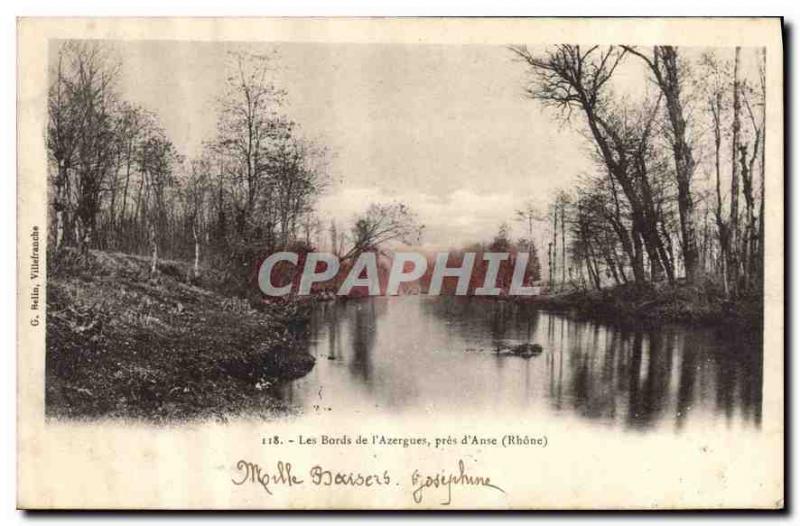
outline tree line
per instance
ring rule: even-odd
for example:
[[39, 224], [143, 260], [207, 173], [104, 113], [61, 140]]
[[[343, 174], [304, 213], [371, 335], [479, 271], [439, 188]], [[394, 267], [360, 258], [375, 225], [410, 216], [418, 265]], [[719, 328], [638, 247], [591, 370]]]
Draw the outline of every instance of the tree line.
[[[530, 74], [525, 93], [553, 110], [556, 116], [581, 131], [590, 146], [595, 172], [584, 175], [575, 189], [557, 195], [547, 215], [554, 236], [548, 244], [549, 281], [553, 284], [582, 282], [598, 289], [610, 282], [615, 284], [683, 281], [694, 284], [710, 281], [721, 286], [728, 297], [759, 293], [762, 286], [764, 243], [765, 50], [759, 49], [712, 50], [691, 54], [672, 46], [651, 47], [561, 45], [538, 50], [516, 45], [509, 48]], [[614, 80], [623, 68], [641, 76], [645, 87], [637, 98], [620, 92]]]
[[215, 135], [195, 158], [189, 159], [179, 153], [154, 113], [123, 98], [119, 87], [121, 64], [110, 47], [101, 42], [67, 41], [59, 44], [50, 68], [47, 135], [51, 221], [49, 244], [58, 251], [64, 247], [116, 250], [152, 256], [154, 271], [159, 256], [193, 259], [195, 272], [199, 274], [200, 262], [220, 266], [251, 264], [252, 251], [310, 242], [311, 233], [320, 228], [312, 206], [326, 183], [326, 149], [302, 137], [298, 125], [282, 112], [286, 93], [271, 83], [272, 57], [232, 51], [227, 57], [225, 86], [216, 104], [218, 116]]
[[198, 277], [202, 267], [212, 267], [246, 277], [268, 253], [286, 249], [304, 253], [326, 244], [345, 263], [356, 259], [363, 251], [378, 251], [389, 242], [418, 243], [423, 229], [414, 212], [402, 202], [370, 203], [348, 226], [332, 221], [327, 229], [315, 210], [317, 200], [328, 184], [329, 153], [325, 147], [304, 137], [301, 128], [285, 111], [287, 92], [273, 82], [277, 56], [230, 50], [226, 56], [224, 84], [215, 102], [216, 132], [191, 159], [178, 152], [155, 113], [124, 99], [120, 85], [122, 64], [112, 47], [103, 42], [67, 41], [58, 44], [50, 65], [47, 136], [50, 207], [49, 245], [57, 256], [63, 248], [114, 250], [152, 257], [151, 272], [155, 273], [160, 256], [193, 261], [193, 274]]

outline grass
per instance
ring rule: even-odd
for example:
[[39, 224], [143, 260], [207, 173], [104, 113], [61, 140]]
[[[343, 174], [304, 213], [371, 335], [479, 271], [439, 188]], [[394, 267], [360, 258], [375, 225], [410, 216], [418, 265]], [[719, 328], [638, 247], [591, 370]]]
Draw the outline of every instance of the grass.
[[93, 251], [83, 256], [75, 251], [66, 251], [53, 258], [48, 268], [46, 358], [46, 412], [49, 417], [89, 418], [114, 417], [161, 421], [200, 418], [226, 419], [234, 413], [269, 417], [289, 410], [276, 395], [277, 384], [306, 374], [314, 365], [314, 358], [303, 351], [307, 316], [304, 306], [293, 303], [266, 305], [225, 294], [220, 290], [221, 276], [206, 272], [201, 280], [193, 280], [189, 264], [161, 260], [156, 275], [150, 276], [149, 259], [131, 255]]
[[653, 324], [678, 322], [705, 325], [734, 325], [740, 327], [757, 328], [763, 325], [762, 302], [758, 296], [740, 298], [735, 301], [726, 298], [722, 291], [712, 281], [699, 284], [678, 283], [674, 284], [623, 285], [600, 290], [578, 291], [538, 298], [534, 300], [548, 308], [559, 310], [569, 310], [584, 316], [598, 318], [630, 324]]

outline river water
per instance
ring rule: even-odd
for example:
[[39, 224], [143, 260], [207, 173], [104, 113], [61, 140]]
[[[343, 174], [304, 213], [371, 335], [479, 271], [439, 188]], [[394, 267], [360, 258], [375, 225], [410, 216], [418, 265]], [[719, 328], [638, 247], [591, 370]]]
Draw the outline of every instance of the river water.
[[[500, 412], [516, 414], [556, 423], [561, 419], [579, 419], [594, 425], [626, 430], [740, 428], [757, 429], [761, 423], [762, 353], [759, 339], [721, 329], [671, 326], [642, 330], [618, 327], [498, 301], [450, 297], [403, 296], [374, 298], [318, 305], [311, 324], [310, 352], [318, 359], [310, 374], [279, 388], [285, 402], [304, 413], [335, 413], [353, 415], [453, 414], [476, 417]], [[523, 343], [539, 343], [544, 351], [529, 358], [499, 354], [495, 350]]]

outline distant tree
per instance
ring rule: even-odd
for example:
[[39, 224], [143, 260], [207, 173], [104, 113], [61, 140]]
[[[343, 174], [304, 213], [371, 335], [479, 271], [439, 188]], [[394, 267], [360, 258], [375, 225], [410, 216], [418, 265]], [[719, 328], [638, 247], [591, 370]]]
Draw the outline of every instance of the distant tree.
[[534, 224], [545, 220], [545, 216], [540, 211], [533, 201], [527, 200], [520, 209], [516, 210], [516, 219], [527, 227], [527, 238], [524, 243], [520, 243], [520, 248], [529, 253], [529, 267], [535, 281], [541, 280], [541, 269], [536, 247], [534, 232]]
[[499, 226], [498, 231], [488, 247], [489, 251], [494, 252], [508, 252], [512, 249], [512, 244], [509, 233], [510, 229], [508, 224], [504, 222]]
[[424, 227], [418, 221], [415, 213], [406, 205], [400, 201], [386, 204], [374, 203], [370, 205], [364, 213], [356, 218], [351, 231], [352, 247], [342, 255], [342, 259], [357, 258], [361, 252], [379, 250], [380, 246], [391, 241], [400, 241], [407, 244], [419, 243]]
[[531, 281], [539, 281], [541, 278], [541, 267], [535, 243], [531, 243], [529, 239], [523, 238], [517, 242], [517, 249], [521, 252], [527, 253], [529, 257], [526, 274], [530, 277]]

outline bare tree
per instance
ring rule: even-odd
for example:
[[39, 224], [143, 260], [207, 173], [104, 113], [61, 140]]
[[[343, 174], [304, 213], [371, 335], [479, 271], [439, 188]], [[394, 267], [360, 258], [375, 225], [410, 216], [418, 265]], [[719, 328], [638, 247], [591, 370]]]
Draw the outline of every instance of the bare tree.
[[[634, 173], [636, 160], [633, 153], [641, 148], [641, 144], [649, 138], [649, 134], [642, 135], [637, 122], [632, 122], [628, 111], [624, 107], [618, 108], [608, 92], [607, 84], [626, 54], [624, 49], [611, 46], [603, 48], [599, 46], [561, 45], [546, 50], [538, 55], [531, 52], [524, 46], [513, 46], [512, 51], [529, 66], [534, 78], [526, 90], [529, 96], [559, 110], [568, 121], [577, 108], [583, 115], [591, 138], [605, 167], [621, 188], [630, 206], [632, 218], [631, 236], [634, 252], [643, 244], [647, 250], [654, 274], [658, 275], [661, 268], [660, 243], [655, 216], [649, 204], [644, 201]], [[643, 259], [637, 252], [633, 262], [634, 277], [637, 282], [645, 282]]]
[[728, 251], [729, 287], [735, 296], [738, 292], [739, 268], [740, 263], [738, 251], [739, 235], [739, 188], [740, 166], [737, 158], [740, 148], [741, 114], [740, 79], [739, 73], [740, 59], [740, 48], [736, 46], [733, 73], [733, 109], [731, 174], [731, 189], [730, 193], [731, 199], [729, 220], [730, 230], [730, 237]]
[[684, 77], [677, 48], [673, 46], [654, 46], [651, 54], [644, 53], [634, 47], [624, 46], [627, 51], [641, 58], [648, 66], [666, 102], [666, 110], [671, 133], [670, 139], [673, 154], [678, 194], [678, 206], [680, 219], [683, 257], [687, 281], [693, 282], [697, 279], [699, 270], [697, 245], [694, 221], [694, 204], [691, 187], [692, 179], [695, 169], [695, 162], [689, 138], [687, 116], [684, 110], [683, 91]]
[[116, 155], [115, 144], [115, 105], [117, 98], [114, 85], [118, 74], [118, 64], [101, 43], [69, 41], [60, 46], [48, 98], [48, 119], [47, 141], [49, 156], [56, 166], [54, 181], [53, 204], [56, 221], [56, 246], [60, 247], [67, 240], [74, 240], [83, 250], [90, 245], [95, 234], [104, 186], [115, 168]]
[[535, 246], [534, 227], [534, 223], [543, 221], [547, 218], [541, 213], [536, 205], [532, 200], [527, 200], [521, 208], [515, 211], [516, 219], [527, 227], [527, 237], [526, 248], [529, 255], [528, 265], [531, 269], [535, 279], [539, 279], [540, 271], [538, 257]]
[[288, 137], [291, 133], [291, 125], [279, 112], [285, 94], [271, 82], [272, 57], [241, 52], [230, 52], [228, 58], [228, 72], [224, 93], [219, 101], [220, 111], [217, 127], [217, 146], [225, 162], [225, 168], [231, 180], [231, 194], [234, 199], [236, 228], [239, 235], [245, 236], [248, 220], [252, 215], [268, 174], [266, 167], [265, 151], [270, 141]]
[[380, 246], [391, 241], [400, 241], [407, 244], [419, 243], [424, 226], [419, 223], [413, 211], [406, 205], [400, 202], [384, 204], [372, 203], [364, 214], [356, 218], [355, 223], [352, 228], [352, 247], [340, 259], [346, 259], [355, 258], [364, 251], [379, 250]]

